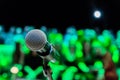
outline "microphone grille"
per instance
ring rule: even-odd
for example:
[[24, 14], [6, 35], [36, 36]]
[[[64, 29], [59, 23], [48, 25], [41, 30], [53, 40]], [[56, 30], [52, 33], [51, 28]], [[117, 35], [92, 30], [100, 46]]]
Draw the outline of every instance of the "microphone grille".
[[26, 36], [25, 39], [26, 44], [28, 47], [29, 48], [33, 51], [35, 51], [39, 50], [43, 47], [44, 47], [47, 41], [47, 38], [44, 32], [38, 29], [34, 29], [34, 30], [29, 31]]

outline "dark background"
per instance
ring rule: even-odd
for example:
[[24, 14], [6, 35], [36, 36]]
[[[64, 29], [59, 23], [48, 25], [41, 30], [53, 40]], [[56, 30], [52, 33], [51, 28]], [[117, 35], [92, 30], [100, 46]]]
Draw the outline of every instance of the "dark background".
[[[1, 0], [0, 3], [0, 24], [4, 25], [7, 30], [11, 25], [14, 25], [23, 27], [26, 25], [34, 25], [36, 28], [42, 25], [45, 25], [50, 28], [53, 27], [59, 28], [60, 29], [64, 29], [60, 27], [62, 27], [66, 28], [71, 25], [77, 26], [76, 27], [77, 29], [86, 28], [94, 28], [107, 29], [118, 30], [120, 26], [120, 0], [81, 0], [77, 2], [69, 1], [48, 1], [39, 1], [35, 0], [31, 1], [21, 0]], [[93, 11], [97, 9], [100, 10], [101, 10], [103, 14], [103, 16], [99, 19], [95, 19], [93, 16]]]

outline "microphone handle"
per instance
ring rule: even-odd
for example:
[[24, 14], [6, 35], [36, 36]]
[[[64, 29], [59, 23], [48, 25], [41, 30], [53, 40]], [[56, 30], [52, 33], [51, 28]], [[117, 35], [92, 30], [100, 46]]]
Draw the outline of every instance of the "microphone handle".
[[48, 80], [53, 80], [52, 78], [52, 74], [51, 76], [52, 71], [51, 70], [49, 65], [48, 67], [48, 60], [47, 59], [43, 59], [43, 67], [44, 71], [43, 71], [45, 78], [46, 76]]

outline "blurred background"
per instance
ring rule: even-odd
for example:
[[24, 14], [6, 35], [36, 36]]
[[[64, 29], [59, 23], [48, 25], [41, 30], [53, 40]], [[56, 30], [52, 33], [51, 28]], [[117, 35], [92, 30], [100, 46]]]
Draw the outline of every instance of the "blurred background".
[[39, 29], [45, 32], [47, 36], [48, 41], [53, 45], [60, 55], [60, 59], [57, 63], [53, 63], [49, 62], [49, 65], [52, 71], [53, 80], [120, 80], [120, 4], [120, 0], [108, 0], [110, 1], [104, 0], [82, 0], [78, 2], [74, 2], [70, 1], [69, 2], [55, 1], [54, 2], [48, 1], [44, 2], [40, 1], [24, 1], [20, 0], [20, 1], [13, 0], [7, 1], [9, 0], [0, 0], [0, 11], [0, 80], [47, 80], [43, 73], [43, 60], [36, 53], [31, 51], [25, 44], [25, 37], [27, 33], [31, 30], [35, 29]]

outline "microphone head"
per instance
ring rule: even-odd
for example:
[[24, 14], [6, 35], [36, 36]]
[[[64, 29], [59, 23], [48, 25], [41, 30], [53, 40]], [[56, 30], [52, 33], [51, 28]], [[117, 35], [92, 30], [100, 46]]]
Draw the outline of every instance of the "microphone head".
[[29, 48], [33, 51], [35, 51], [39, 50], [44, 47], [47, 41], [47, 38], [44, 32], [38, 29], [34, 29], [34, 30], [29, 31], [26, 36], [25, 39], [26, 44], [28, 48]]

